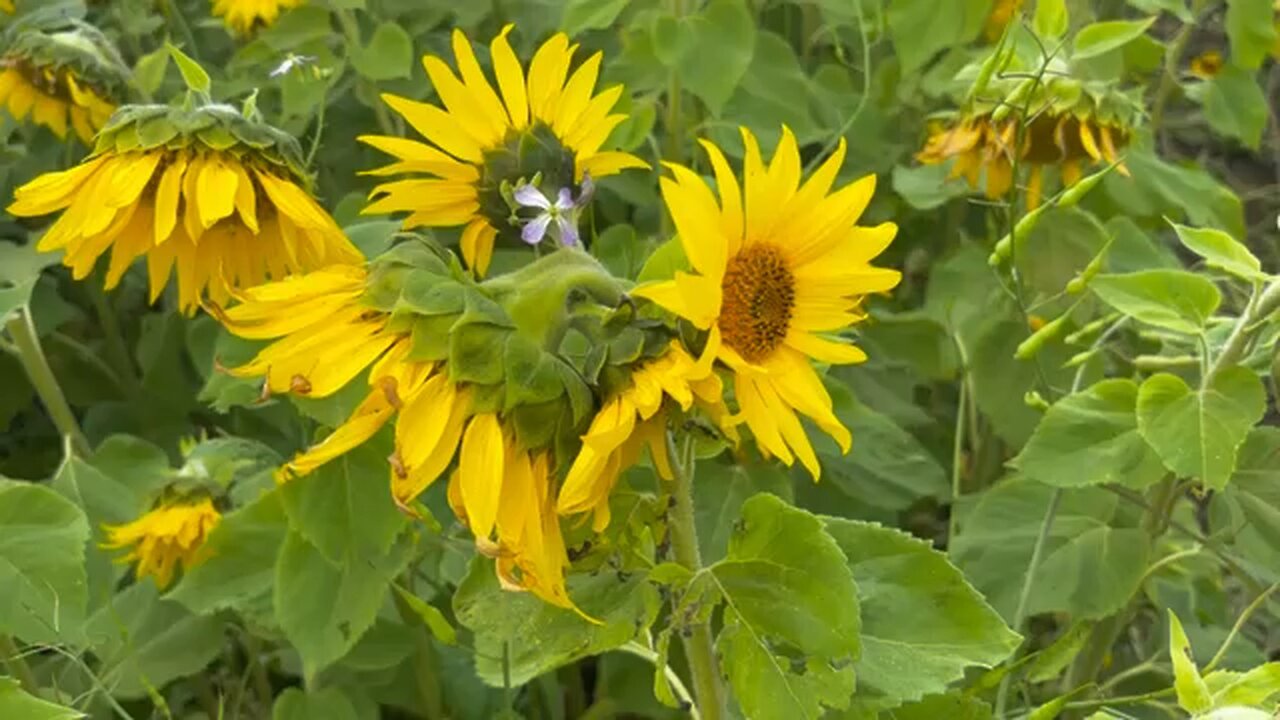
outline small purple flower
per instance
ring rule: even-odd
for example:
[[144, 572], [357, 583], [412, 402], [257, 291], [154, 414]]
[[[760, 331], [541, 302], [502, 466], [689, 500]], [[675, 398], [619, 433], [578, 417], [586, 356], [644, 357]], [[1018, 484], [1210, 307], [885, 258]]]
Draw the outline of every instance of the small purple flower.
[[553, 202], [537, 188], [530, 184], [521, 185], [513, 193], [514, 200], [522, 207], [542, 210], [536, 217], [526, 222], [522, 229], [522, 240], [530, 245], [538, 245], [544, 239], [549, 228], [554, 224], [561, 243], [566, 246], [575, 246], [579, 244], [580, 238], [577, 226], [580, 213], [589, 202], [594, 190], [594, 185], [588, 174], [583, 180], [579, 196], [576, 202], [572, 197], [571, 189], [567, 187], [559, 189]]

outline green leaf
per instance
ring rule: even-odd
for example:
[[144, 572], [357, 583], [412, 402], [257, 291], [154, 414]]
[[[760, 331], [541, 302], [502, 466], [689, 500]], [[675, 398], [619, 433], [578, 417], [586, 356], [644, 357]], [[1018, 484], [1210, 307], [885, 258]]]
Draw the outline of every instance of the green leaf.
[[1181, 243], [1188, 249], [1205, 259], [1208, 265], [1247, 280], [1264, 280], [1268, 276], [1261, 271], [1261, 263], [1244, 244], [1239, 242], [1223, 231], [1211, 228], [1192, 228], [1171, 222]]
[[575, 37], [588, 30], [605, 28], [614, 23], [628, 4], [627, 0], [568, 0], [565, 4], [559, 28], [571, 37]]
[[1156, 17], [1150, 17], [1143, 20], [1123, 21], [1106, 21], [1094, 23], [1081, 28], [1075, 37], [1072, 59], [1076, 61], [1098, 56], [1120, 48], [1137, 39], [1154, 23]]
[[773, 464], [755, 463], [749, 465], [708, 461], [699, 465], [697, 481], [694, 485], [694, 504], [700, 550], [704, 559], [724, 558], [743, 504], [750, 498], [761, 492], [768, 492], [790, 500], [792, 485], [789, 473]]
[[1221, 294], [1211, 280], [1187, 271], [1158, 269], [1122, 274], [1105, 274], [1094, 277], [1089, 286], [1105, 303], [1143, 322], [1177, 332], [1196, 334], [1201, 331], [1205, 323], [1221, 303]]
[[1230, 510], [1230, 515], [1219, 520], [1215, 514], [1213, 526], [1239, 528], [1233, 534], [1234, 544], [1241, 554], [1252, 563], [1255, 575], [1274, 580], [1278, 579], [1275, 559], [1280, 551], [1280, 427], [1259, 426], [1252, 430], [1239, 452], [1236, 470], [1226, 490], [1219, 496], [1223, 502], [1214, 504], [1214, 510]]
[[711, 0], [700, 13], [679, 19], [667, 18], [654, 26], [655, 46], [664, 62], [677, 70], [683, 87], [701, 99], [713, 116], [719, 116], [751, 64], [756, 42], [756, 28], [752, 14], [744, 0]]
[[1056, 490], [1040, 483], [1011, 478], [1000, 482], [977, 497], [976, 505], [961, 514], [958, 534], [951, 547], [951, 558], [1005, 619], [1012, 619], [1051, 495], [1063, 493], [1045, 545], [1028, 606], [1028, 613], [1070, 612], [1078, 619], [1103, 617], [1124, 607], [1138, 587], [1147, 566], [1149, 543], [1140, 529], [1112, 527], [1119, 502], [1115, 495], [1097, 488]]
[[341, 564], [349, 558], [376, 558], [385, 554], [406, 522], [405, 516], [397, 510], [391, 496], [386, 459], [390, 452], [388, 435], [384, 433], [331, 461], [307, 476], [287, 481], [281, 488], [281, 498], [291, 526], [334, 563]]
[[457, 635], [456, 631], [441, 611], [398, 585], [393, 584], [392, 588], [409, 609], [413, 611], [437, 640], [447, 645], [455, 645], [457, 641]]
[[1211, 694], [1192, 659], [1190, 643], [1177, 616], [1169, 609], [1168, 614], [1170, 625], [1169, 651], [1174, 671], [1174, 685], [1179, 705], [1193, 715], [1210, 710], [1213, 706]]
[[188, 89], [208, 96], [211, 88], [211, 80], [207, 72], [194, 60], [177, 47], [166, 42], [166, 47], [178, 68]]
[[[918, 439], [889, 418], [858, 401], [844, 384], [828, 377], [826, 384], [831, 395], [836, 415], [855, 437], [853, 450], [848, 454], [843, 453], [834, 441], [825, 436], [814, 437], [814, 447], [823, 467], [822, 482], [812, 487], [807, 483], [798, 490], [802, 497], [811, 493], [821, 498], [829, 497], [826, 492], [838, 492], [858, 506], [896, 512], [904, 510], [924, 498], [943, 498], [950, 494], [948, 475], [940, 463]], [[822, 505], [814, 503], [807, 506], [820, 510]]]
[[227, 514], [209, 536], [205, 546], [208, 555], [203, 562], [187, 571], [180, 582], [167, 597], [182, 604], [194, 613], [207, 614], [223, 608], [240, 608], [269, 594], [275, 573], [276, 559], [289, 528], [281, 502], [281, 492], [266, 493], [251, 504]]
[[[771, 495], [761, 493], [743, 504], [742, 519], [730, 541], [728, 556], [710, 567], [694, 583], [707, 582], [725, 599], [724, 628], [717, 640], [717, 651], [745, 715], [760, 718], [819, 718], [823, 707], [846, 708], [855, 678], [852, 664], [861, 653], [859, 605], [855, 583], [845, 555], [818, 518]], [[803, 670], [797, 670], [795, 656], [803, 659]]]
[[273, 602], [275, 616], [285, 634], [301, 656], [304, 673], [309, 679], [345, 654], [373, 623], [379, 608], [384, 602], [390, 581], [410, 559], [404, 542], [387, 556], [376, 560], [352, 558], [341, 564], [333, 563], [299, 533], [291, 532], [286, 538], [277, 560]]
[[1208, 487], [1220, 490], [1225, 487], [1235, 468], [1237, 452], [1251, 429], [1262, 417], [1266, 408], [1266, 393], [1261, 381], [1253, 371], [1237, 366], [1218, 373], [1209, 386], [1194, 390], [1178, 377], [1168, 373], [1159, 373], [1148, 378], [1140, 388], [1137, 407], [1139, 429], [1170, 470], [1181, 476], [1197, 478]]
[[1255, 75], [1256, 71], [1245, 70], [1235, 65], [1228, 65], [1205, 83], [1201, 98], [1205, 119], [1218, 134], [1237, 139], [1248, 148], [1255, 150], [1259, 148], [1269, 116], [1267, 98]]
[[361, 75], [371, 80], [382, 81], [409, 77], [413, 61], [413, 42], [407, 31], [399, 24], [391, 22], [385, 22], [378, 25], [367, 45], [358, 52], [353, 53], [350, 59], [352, 64]]
[[88, 597], [85, 564], [85, 544], [90, 535], [86, 517], [79, 508], [50, 488], [35, 484], [10, 481], [0, 478], [0, 589], [0, 634], [14, 635], [29, 643], [80, 642]]
[[893, 168], [891, 179], [893, 190], [912, 207], [919, 210], [930, 210], [941, 206], [953, 199], [967, 195], [969, 191], [967, 184], [960, 179], [951, 177], [949, 167], [943, 163], [934, 165], [906, 166], [898, 165]]
[[154, 95], [160, 88], [164, 80], [170, 59], [170, 54], [166, 48], [160, 48], [138, 58], [134, 67], [134, 77], [139, 87], [146, 92]]
[[42, 700], [23, 691], [17, 680], [6, 677], [0, 677], [0, 717], [27, 720], [73, 720], [86, 717], [82, 712]]
[[896, 53], [902, 64], [901, 73], [912, 74], [928, 63], [936, 53], [974, 39], [993, 6], [991, 0], [957, 0], [941, 3], [931, 0], [891, 0], [886, 15], [889, 33]]
[[951, 682], [961, 679], [968, 666], [992, 667], [1006, 658], [1018, 646], [1020, 639], [944, 555], [925, 542], [901, 531], [854, 520], [823, 518], [826, 529], [846, 556], [857, 587], [861, 618], [862, 655], [855, 664], [859, 701], [890, 707], [945, 691]]
[[1119, 483], [1141, 490], [1164, 476], [1164, 465], [1137, 429], [1136, 406], [1139, 388], [1134, 381], [1126, 379], [1103, 380], [1081, 392], [1066, 397], [1051, 406], [1022, 451], [1011, 463], [1029, 478], [1050, 485], [1065, 487]]
[[60, 261], [62, 253], [39, 253], [34, 242], [23, 245], [0, 240], [0, 323], [4, 322], [11, 313], [27, 305], [43, 269]]
[[97, 673], [105, 686], [113, 688], [113, 695], [123, 698], [139, 698], [177, 678], [197, 673], [217, 656], [223, 647], [223, 620], [219, 617], [194, 615], [177, 603], [160, 598], [155, 584], [149, 580], [126, 587], [91, 617], [88, 628], [94, 653], [103, 661]]
[[1128, 4], [1147, 13], [1154, 14], [1160, 11], [1166, 11], [1186, 23], [1193, 23], [1194, 17], [1187, 6], [1186, 0], [1128, 0]]
[[1213, 707], [1218, 708], [1235, 705], [1260, 706], [1265, 704], [1280, 692], [1280, 662], [1269, 662], [1242, 673], [1223, 671], [1213, 672], [1203, 678], [1206, 684], [1213, 693]]
[[1037, 0], [1032, 25], [1035, 33], [1043, 39], [1050, 40], [1061, 37], [1066, 32], [1069, 22], [1069, 15], [1066, 7], [1065, 0]]
[[990, 720], [993, 716], [990, 706], [985, 702], [966, 693], [957, 691], [943, 695], [935, 695], [916, 703], [911, 703], [895, 709], [891, 714], [892, 720], [955, 720]]
[[288, 688], [276, 698], [273, 706], [271, 720], [360, 720], [356, 710], [350, 699], [338, 688], [329, 687], [313, 691], [306, 691], [296, 688]]
[[1277, 39], [1274, 22], [1275, 10], [1272, 0], [1228, 0], [1225, 22], [1227, 35], [1230, 42], [1233, 64], [1248, 70], [1257, 70]]
[[513, 685], [521, 685], [544, 673], [589, 655], [597, 655], [625, 644], [635, 638], [639, 629], [649, 627], [656, 615], [658, 600], [656, 591], [641, 574], [602, 573], [569, 577], [569, 595], [584, 612], [599, 620], [601, 624], [591, 623], [572, 611], [551, 605], [531, 594], [506, 591], [499, 586], [492, 561], [477, 556], [454, 596], [453, 605], [458, 621], [475, 633], [475, 670], [485, 682], [498, 687], [503, 685], [504, 645], [508, 651], [510, 680]]

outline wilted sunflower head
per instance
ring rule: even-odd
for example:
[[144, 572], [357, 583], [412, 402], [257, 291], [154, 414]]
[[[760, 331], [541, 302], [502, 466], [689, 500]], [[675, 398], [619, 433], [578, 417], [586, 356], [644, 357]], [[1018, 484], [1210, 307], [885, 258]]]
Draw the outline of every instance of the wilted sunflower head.
[[15, 120], [22, 121], [30, 117], [34, 123], [48, 128], [60, 138], [65, 138], [70, 128], [85, 145], [92, 144], [94, 134], [104, 126], [114, 111], [116, 101], [123, 96], [127, 72], [111, 44], [97, 29], [87, 25], [78, 24], [66, 29], [48, 32], [33, 28], [19, 30], [0, 58], [0, 103]]
[[1084, 168], [1098, 163], [1117, 164], [1118, 172], [1128, 174], [1120, 157], [1141, 117], [1141, 106], [1131, 95], [1108, 87], [1084, 83], [1069, 78], [1052, 77], [1037, 83], [1029, 98], [1014, 84], [998, 82], [992, 84], [991, 97], [1022, 97], [1016, 105], [1030, 109], [1025, 119], [1002, 101], [978, 100], [946, 121], [934, 123], [922, 150], [915, 156], [920, 162], [930, 165], [953, 161], [950, 177], [963, 177], [974, 190], [982, 189], [987, 197], [994, 199], [1006, 196], [1014, 185], [1014, 165], [1028, 168], [1026, 198], [1029, 209], [1039, 206], [1043, 192], [1044, 170], [1055, 167], [1064, 187], [1072, 185], [1083, 175]]
[[153, 577], [161, 590], [170, 584], [178, 567], [188, 571], [204, 559], [203, 550], [208, 536], [221, 521], [221, 514], [210, 497], [202, 494], [162, 499], [149, 511], [136, 519], [122, 525], [104, 527], [108, 537], [103, 547], [109, 549], [128, 549], [128, 553], [119, 558], [119, 562], [135, 564], [137, 578]]
[[212, 0], [212, 13], [216, 16], [221, 17], [228, 28], [239, 35], [249, 35], [259, 28], [274, 24], [282, 12], [305, 4], [306, 0]]
[[728, 412], [723, 403], [723, 387], [718, 375], [713, 372], [709, 355], [700, 363], [688, 353], [678, 341], [672, 341], [660, 356], [643, 359], [633, 364], [621, 388], [607, 397], [594, 417], [557, 498], [557, 512], [567, 515], [591, 512], [593, 531], [601, 532], [609, 525], [611, 517], [609, 497], [621, 473], [636, 463], [647, 448], [657, 475], [666, 480], [673, 479], [672, 461], [667, 444], [668, 416], [675, 411], [688, 412], [696, 406], [729, 433], [734, 432], [728, 425]]
[[553, 199], [563, 191], [573, 198], [582, 197], [584, 178], [601, 178], [628, 168], [642, 168], [648, 165], [629, 153], [601, 150], [612, 131], [627, 116], [611, 112], [623, 92], [619, 85], [595, 94], [602, 54], [596, 53], [569, 72], [576, 48], [563, 33], [552, 36], [535, 53], [526, 73], [507, 40], [510, 24], [489, 45], [497, 91], [480, 66], [470, 41], [457, 29], [452, 38], [458, 75], [439, 57], [427, 55], [422, 61], [442, 107], [387, 94], [382, 98], [428, 142], [383, 136], [361, 136], [359, 140], [395, 157], [397, 162], [367, 173], [378, 176], [409, 174], [415, 177], [380, 184], [373, 190], [366, 214], [408, 212], [404, 227], [462, 227], [461, 249], [465, 262], [481, 276], [486, 272], [496, 239], [520, 242], [522, 225], [537, 214], [536, 209], [522, 208], [511, 195], [517, 186], [537, 180], [540, 192]]
[[[622, 302], [621, 287], [591, 257], [576, 249], [564, 249], [509, 274], [477, 282], [452, 255], [425, 239], [408, 238], [365, 267], [328, 268], [239, 292], [240, 304], [215, 313], [231, 332], [252, 339], [277, 338], [247, 364], [229, 371], [240, 377], [264, 377], [264, 392], [323, 397], [364, 376], [369, 387], [365, 398], [342, 424], [316, 444], [293, 457], [277, 474], [279, 482], [293, 482], [365, 442], [394, 422], [394, 450], [388, 458], [391, 494], [399, 506], [412, 514], [414, 500], [440, 477], [450, 476], [449, 495], [458, 516], [474, 533], [478, 547], [495, 558], [505, 586], [527, 590], [552, 603], [573, 608], [563, 582], [567, 558], [554, 503], [555, 458], [567, 457], [594, 406], [589, 380], [615, 364], [654, 354], [661, 335], [638, 329], [630, 335], [629, 318], [612, 315], [635, 310]], [[569, 359], [564, 348], [575, 345], [595, 352]]]
[[364, 258], [308, 192], [296, 140], [226, 105], [209, 104], [191, 109], [162, 105], [126, 106], [117, 112], [99, 134], [94, 152], [79, 165], [66, 171], [47, 173], [19, 188], [8, 211], [15, 216], [28, 217], [64, 211], [37, 244], [40, 251], [64, 250], [63, 263], [81, 280], [93, 269], [99, 257], [112, 250], [105, 287], [114, 287], [135, 258], [146, 256], [152, 302], [158, 298], [175, 269], [178, 277], [178, 304], [186, 313], [194, 312], [204, 295], [222, 305], [235, 289], [326, 266], [362, 262]]
[[1224, 59], [1220, 51], [1214, 49], [1210, 49], [1192, 58], [1189, 63], [1189, 70], [1191, 74], [1202, 79], [1209, 79], [1219, 75], [1225, 63]]

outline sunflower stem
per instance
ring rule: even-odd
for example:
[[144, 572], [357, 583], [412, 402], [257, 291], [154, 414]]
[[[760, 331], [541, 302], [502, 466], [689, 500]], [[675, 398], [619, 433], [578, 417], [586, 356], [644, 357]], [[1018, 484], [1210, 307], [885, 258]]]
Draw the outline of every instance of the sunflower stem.
[[[676, 455], [674, 436], [669, 428], [666, 440], [668, 455], [673, 457], [672, 504], [669, 525], [669, 538], [676, 561], [694, 573], [699, 572], [702, 568], [694, 511], [692, 485], [694, 472], [694, 461], [692, 437], [685, 438], [680, 454]], [[703, 720], [720, 720], [724, 718], [725, 696], [709, 622], [705, 621], [695, 624], [683, 638], [683, 644], [691, 672], [698, 710]]]
[[116, 314], [111, 306], [106, 293], [98, 283], [105, 278], [100, 277], [94, 282], [86, 283], [87, 292], [103, 333], [106, 347], [107, 361], [111, 364], [123, 390], [130, 400], [140, 397], [143, 389]]
[[[397, 591], [392, 596], [398, 614], [407, 627], [413, 628], [414, 655], [412, 661], [422, 713], [429, 720], [439, 720], [446, 717], [437, 659], [430, 635], [416, 616], [413, 610]], [[405, 577], [407, 586], [411, 587], [412, 575]], [[504, 672], [510, 671], [504, 663]]]
[[11, 637], [7, 635], [0, 635], [0, 659], [3, 659], [4, 665], [14, 676], [18, 681], [23, 690], [34, 695], [38, 695], [39, 685], [28, 664]]
[[24, 307], [16, 311], [7, 322], [6, 327], [21, 363], [51, 419], [61, 435], [69, 440], [71, 449], [78, 455], [87, 456], [91, 449], [43, 352], [28, 308]]

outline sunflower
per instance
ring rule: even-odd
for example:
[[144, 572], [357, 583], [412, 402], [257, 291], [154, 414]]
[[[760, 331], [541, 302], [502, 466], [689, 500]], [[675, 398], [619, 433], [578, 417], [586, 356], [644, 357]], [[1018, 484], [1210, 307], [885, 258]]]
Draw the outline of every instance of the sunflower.
[[397, 504], [410, 513], [409, 504], [457, 461], [449, 483], [449, 497], [459, 518], [472, 530], [479, 548], [497, 559], [497, 570], [507, 588], [527, 590], [550, 603], [575, 610], [565, 587], [567, 552], [559, 528], [552, 489], [554, 464], [550, 449], [529, 446], [521, 440], [510, 415], [478, 402], [476, 386], [453, 379], [447, 363], [419, 359], [411, 323], [393, 322], [392, 315], [370, 305], [370, 288], [377, 286], [376, 275], [359, 266], [329, 268], [239, 292], [240, 303], [228, 309], [211, 308], [230, 332], [251, 339], [278, 338], [247, 364], [229, 371], [239, 377], [264, 377], [266, 393], [287, 392], [309, 397], [330, 396], [368, 369], [369, 393], [345, 421], [320, 442], [294, 456], [276, 475], [279, 482], [292, 482], [363, 443], [394, 419], [394, 451], [388, 459], [392, 494]]
[[377, 185], [364, 214], [409, 212], [403, 227], [463, 227], [460, 244], [463, 258], [480, 276], [487, 271], [496, 239], [519, 241], [522, 233], [506, 194], [521, 183], [537, 177], [548, 195], [569, 189], [574, 197], [581, 196], [584, 177], [598, 179], [627, 168], [647, 168], [643, 161], [629, 153], [600, 150], [612, 131], [627, 116], [611, 112], [624, 90], [618, 85], [593, 95], [600, 68], [601, 53], [594, 54], [569, 75], [568, 70], [576, 48], [563, 33], [554, 35], [537, 50], [526, 74], [506, 38], [512, 27], [508, 25], [489, 45], [500, 96], [481, 69], [470, 42], [461, 31], [454, 30], [452, 46], [460, 78], [438, 57], [427, 55], [422, 61], [444, 108], [384, 93], [383, 100], [429, 142], [374, 135], [361, 136], [357, 139], [395, 157], [398, 162], [367, 173], [378, 177], [412, 173], [413, 177]]
[[1189, 70], [1191, 74], [1202, 79], [1209, 79], [1218, 75], [1224, 67], [1224, 58], [1218, 50], [1210, 49], [1192, 58], [1189, 64]]
[[43, 174], [17, 190], [8, 212], [23, 218], [66, 210], [38, 242], [40, 251], [64, 250], [63, 262], [78, 280], [86, 276], [109, 247], [112, 251], [105, 286], [113, 289], [136, 257], [146, 256], [152, 303], [160, 296], [176, 266], [180, 308], [194, 313], [205, 293], [218, 304], [229, 300], [231, 288], [258, 285], [266, 280], [333, 264], [363, 262], [363, 258], [325, 211], [305, 191], [295, 142], [278, 131], [246, 119], [227, 106], [209, 106], [192, 111], [172, 110], [166, 105], [125, 108], [101, 135], [94, 153], [79, 165], [66, 171]]
[[[925, 165], [939, 164], [955, 159], [949, 177], [963, 177], [974, 190], [982, 188], [981, 177], [985, 170], [985, 195], [992, 199], [1004, 197], [1012, 187], [1014, 158], [1029, 167], [1026, 202], [1031, 210], [1039, 206], [1043, 192], [1043, 173], [1046, 168], [1057, 166], [1064, 186], [1070, 186], [1081, 178], [1085, 166], [1095, 163], [1119, 163], [1119, 152], [1129, 143], [1130, 131], [1127, 125], [1093, 116], [1080, 116], [1071, 112], [1060, 113], [1044, 112], [1036, 116], [1024, 130], [1021, 149], [1015, 153], [1018, 121], [1012, 117], [996, 122], [990, 113], [969, 116], [950, 127], [939, 125], [932, 129], [924, 147], [915, 157]], [[1116, 168], [1123, 174], [1129, 173], [1122, 163]]]
[[866, 359], [862, 350], [831, 336], [861, 319], [862, 296], [894, 288], [901, 277], [897, 271], [873, 267], [868, 263], [890, 244], [898, 229], [891, 222], [868, 228], [855, 225], [874, 193], [875, 177], [867, 176], [834, 192], [828, 192], [845, 156], [844, 143], [801, 185], [801, 161], [794, 135], [786, 127], [770, 163], [765, 166], [755, 137], [744, 128], [744, 180], [741, 184], [716, 145], [703, 140], [719, 190], [719, 201], [701, 177], [684, 166], [668, 164], [673, 177], [661, 179], [662, 194], [694, 273], [677, 272], [673, 280], [644, 285], [633, 291], [708, 332], [704, 355], [716, 358], [731, 369], [739, 419], [749, 427], [762, 450], [790, 465], [797, 456], [816, 479], [821, 469], [796, 412], [809, 417], [848, 451], [852, 438], [833, 413], [832, 402], [811, 362], [852, 363]]
[[47, 128], [61, 139], [65, 139], [69, 129], [86, 145], [92, 144], [95, 133], [104, 126], [115, 110], [114, 99], [123, 94], [125, 72], [105, 37], [91, 27], [78, 27], [72, 30], [50, 33], [33, 30], [22, 31], [0, 60], [0, 105], [19, 123], [30, 117], [34, 123]]
[[0, 0], [0, 12], [3, 12], [7, 14], [13, 14], [17, 11], [13, 0]]
[[212, 0], [212, 11], [215, 16], [221, 17], [228, 28], [240, 35], [249, 35], [260, 27], [266, 27], [275, 23], [282, 11], [298, 7], [304, 4], [307, 0]]
[[179, 564], [185, 570], [189, 570], [203, 560], [202, 548], [209, 535], [221, 520], [221, 515], [208, 496], [166, 500], [139, 518], [123, 525], [104, 527], [108, 537], [102, 547], [110, 549], [128, 549], [128, 553], [120, 558], [120, 562], [135, 563], [137, 578], [153, 577], [161, 590], [169, 585]]
[[991, 10], [986, 19], [983, 32], [985, 39], [989, 42], [994, 42], [1000, 39], [1009, 23], [1014, 19], [1021, 10], [1025, 0], [995, 0]]
[[668, 397], [688, 412], [695, 400], [722, 424], [728, 414], [722, 407], [722, 384], [709, 363], [699, 363], [674, 341], [665, 354], [634, 369], [625, 388], [603, 404], [582, 439], [582, 446], [560, 490], [556, 507], [560, 514], [593, 513], [593, 531], [602, 532], [610, 522], [609, 496], [621, 472], [635, 463], [647, 447], [658, 475], [666, 481], [674, 478], [666, 441], [667, 419], [665, 401]]

